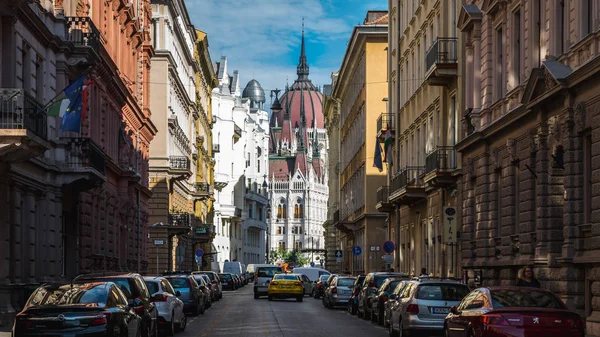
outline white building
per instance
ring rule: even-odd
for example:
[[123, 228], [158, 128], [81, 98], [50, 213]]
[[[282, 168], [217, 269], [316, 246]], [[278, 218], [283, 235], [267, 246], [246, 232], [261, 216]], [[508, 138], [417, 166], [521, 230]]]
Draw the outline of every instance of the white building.
[[269, 155], [269, 176], [271, 215], [269, 222], [270, 250], [282, 249], [303, 251], [317, 266], [325, 255], [324, 229], [323, 224], [327, 220], [328, 178], [327, 156], [328, 140], [324, 124], [324, 117], [322, 109], [322, 95], [318, 88], [308, 79], [309, 69], [305, 53], [304, 35], [303, 35], [299, 63], [297, 69], [298, 77], [291, 87], [287, 87], [281, 98], [276, 97], [271, 108]]
[[264, 262], [265, 247], [266, 215], [268, 200], [263, 186], [268, 172], [268, 113], [262, 109], [265, 99], [264, 92], [256, 80], [249, 81], [242, 96], [240, 91], [238, 71], [234, 71], [232, 77], [228, 73], [226, 56], [214, 65], [219, 79], [219, 87], [213, 90], [212, 105], [215, 124], [213, 128], [213, 142], [219, 145], [219, 153], [215, 153], [215, 219], [216, 233], [213, 243], [220, 270], [224, 261], [238, 261], [244, 264]]

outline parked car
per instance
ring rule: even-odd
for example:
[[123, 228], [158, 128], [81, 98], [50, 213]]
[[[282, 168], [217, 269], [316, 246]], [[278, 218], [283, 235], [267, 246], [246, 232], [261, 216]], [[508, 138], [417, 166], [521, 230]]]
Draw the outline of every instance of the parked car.
[[427, 279], [410, 280], [402, 292], [401, 299], [395, 302], [391, 307], [391, 313], [389, 329], [390, 336], [404, 336], [416, 331], [423, 332], [441, 333], [444, 328], [444, 319], [450, 312], [450, 308], [459, 304], [464, 297], [469, 293], [469, 289], [466, 285], [453, 280]]
[[579, 315], [568, 310], [563, 302], [555, 295], [549, 291], [537, 288], [517, 287], [490, 287], [490, 288], [477, 288], [465, 296], [458, 306], [453, 306], [444, 321], [444, 331], [448, 337], [479, 337], [491, 335], [498, 336], [541, 336], [548, 337], [571, 336], [584, 337], [584, 323]]
[[212, 305], [212, 300], [213, 296], [212, 292], [212, 288], [208, 278], [206, 275], [201, 275], [195, 274], [197, 275], [193, 275], [194, 278], [198, 284], [199, 288], [203, 292], [204, 296], [204, 305], [206, 309], [210, 308]]
[[203, 274], [207, 276], [210, 280], [212, 286], [213, 296], [213, 302], [220, 300], [222, 297], [222, 285], [220, 281], [219, 277], [217, 273], [212, 271], [200, 271], [198, 272], [192, 272], [193, 275], [199, 274]]
[[153, 337], [157, 336], [157, 321], [158, 311], [154, 302], [153, 303], [148, 289], [141, 275], [134, 273], [94, 273], [90, 274], [83, 274], [76, 277], [73, 281], [78, 283], [85, 282], [114, 282], [126, 297], [128, 305], [133, 308], [136, 314], [142, 318], [141, 325], [141, 333], [142, 337]]
[[393, 292], [397, 285], [405, 281], [401, 278], [387, 278], [384, 282], [380, 287], [377, 293], [371, 300], [371, 321], [376, 322], [380, 325], [384, 325], [384, 306], [388, 299], [391, 293]]
[[158, 326], [163, 329], [168, 336], [173, 335], [173, 332], [184, 331], [187, 325], [187, 318], [184, 312], [184, 303], [176, 296], [180, 296], [180, 292], [175, 290], [171, 285], [168, 280], [162, 277], [144, 277], [144, 280], [158, 311]]
[[301, 278], [300, 274], [276, 274], [269, 283], [268, 288], [268, 300], [271, 301], [275, 298], [288, 298], [293, 297], [299, 302], [303, 302], [304, 292], [304, 287]]
[[336, 276], [332, 281], [329, 287], [326, 288], [323, 297], [322, 302], [325, 307], [332, 309], [336, 306], [343, 305], [347, 305], [348, 302], [352, 294], [354, 282], [356, 281], [356, 277], [346, 276]]
[[180, 292], [179, 299], [183, 301], [184, 305], [184, 309], [186, 312], [190, 312], [194, 315], [204, 314], [206, 308], [205, 303], [206, 301], [204, 293], [200, 289], [198, 284], [191, 274], [181, 274], [177, 275], [170, 275], [164, 276], [171, 284], [174, 289], [175, 290]]
[[233, 275], [229, 273], [220, 273], [222, 274], [218, 274], [222, 287], [222, 289], [227, 290], [234, 290], [236, 289]]
[[315, 283], [320, 279], [320, 276], [325, 275], [329, 275], [331, 274], [328, 270], [312, 267], [299, 267], [293, 269], [293, 273], [306, 275], [309, 279]]
[[268, 286], [274, 276], [279, 273], [283, 273], [283, 269], [281, 266], [269, 265], [261, 265], [255, 268], [256, 275], [253, 289], [254, 293], [254, 298], [257, 299], [261, 296], [265, 296], [268, 295]]
[[315, 285], [307, 276], [303, 274], [296, 273], [294, 274], [300, 275], [304, 288], [304, 294], [309, 296], [313, 293], [315, 286]]
[[133, 306], [129, 304], [127, 299], [117, 285], [112, 282], [101, 282], [94, 281], [90, 282], [67, 284], [45, 284], [36, 289], [29, 298], [22, 311], [17, 314], [11, 334], [16, 337], [25, 336], [60, 336], [65, 335], [76, 336], [137, 336], [140, 331], [142, 319], [134, 310]]
[[393, 290], [388, 297], [388, 300], [384, 303], [384, 307], [383, 324], [385, 328], [389, 327], [389, 323], [391, 315], [391, 308], [394, 303], [402, 298], [400, 296], [403, 289], [407, 285], [408, 281], [400, 281]]
[[326, 283], [330, 276], [330, 274], [325, 274], [327, 275], [322, 275], [320, 276], [318, 281], [317, 282], [315, 291], [313, 293], [313, 298], [318, 299], [322, 297], [324, 293]]
[[369, 319], [371, 315], [371, 310], [372, 298], [376, 295], [379, 288], [387, 278], [393, 277], [397, 277], [399, 278], [403, 277], [408, 279], [408, 275], [398, 274], [400, 273], [378, 272], [372, 272], [367, 274], [363, 283], [362, 287], [358, 296], [358, 300], [357, 315], [366, 319]]
[[359, 275], [356, 279], [352, 289], [353, 291], [351, 296], [348, 302], [348, 308], [347, 306], [348, 311], [351, 315], [355, 315], [357, 314], [358, 306], [358, 300], [361, 288], [362, 289], [363, 284], [366, 277], [366, 275]]

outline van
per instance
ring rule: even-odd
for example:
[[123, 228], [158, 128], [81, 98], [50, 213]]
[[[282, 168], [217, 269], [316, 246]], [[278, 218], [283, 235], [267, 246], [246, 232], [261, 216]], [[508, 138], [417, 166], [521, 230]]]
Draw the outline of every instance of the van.
[[268, 296], [268, 286], [274, 275], [280, 273], [284, 273], [283, 267], [274, 265], [261, 265], [257, 267], [255, 266], [255, 271], [254, 294], [254, 298], [257, 299], [261, 296]]
[[236, 275], [241, 275], [243, 272], [242, 264], [241, 263], [237, 261], [232, 261], [234, 262], [224, 262], [223, 267], [223, 273], [230, 273]]
[[328, 275], [332, 274], [328, 271], [324, 269], [307, 267], [299, 267], [293, 269], [293, 273], [298, 274], [303, 274], [307, 276], [311, 281], [317, 283], [321, 275]]

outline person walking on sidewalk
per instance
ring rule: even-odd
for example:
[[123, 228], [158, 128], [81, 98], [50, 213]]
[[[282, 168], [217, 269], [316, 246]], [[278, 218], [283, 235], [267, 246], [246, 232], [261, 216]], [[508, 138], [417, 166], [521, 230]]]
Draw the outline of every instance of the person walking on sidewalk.
[[534, 273], [532, 267], [528, 266], [527, 266], [522, 269], [521, 274], [517, 282], [517, 286], [529, 287], [540, 288], [541, 286], [538, 280], [535, 278]]

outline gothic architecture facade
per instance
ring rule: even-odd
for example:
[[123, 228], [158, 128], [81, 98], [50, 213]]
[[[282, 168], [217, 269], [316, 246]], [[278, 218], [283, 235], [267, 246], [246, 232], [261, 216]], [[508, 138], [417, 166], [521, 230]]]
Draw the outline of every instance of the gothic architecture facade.
[[270, 249], [278, 249], [304, 251], [316, 264], [320, 263], [315, 257], [325, 257], [324, 223], [327, 219], [328, 185], [328, 139], [324, 124], [324, 117], [322, 109], [322, 95], [318, 88], [309, 80], [309, 70], [305, 50], [304, 33], [303, 31], [300, 57], [297, 69], [297, 78], [291, 86], [286, 86], [285, 92], [278, 98], [279, 92], [275, 92], [275, 99], [271, 107], [269, 153], [269, 175], [268, 179], [271, 210], [269, 229]]

